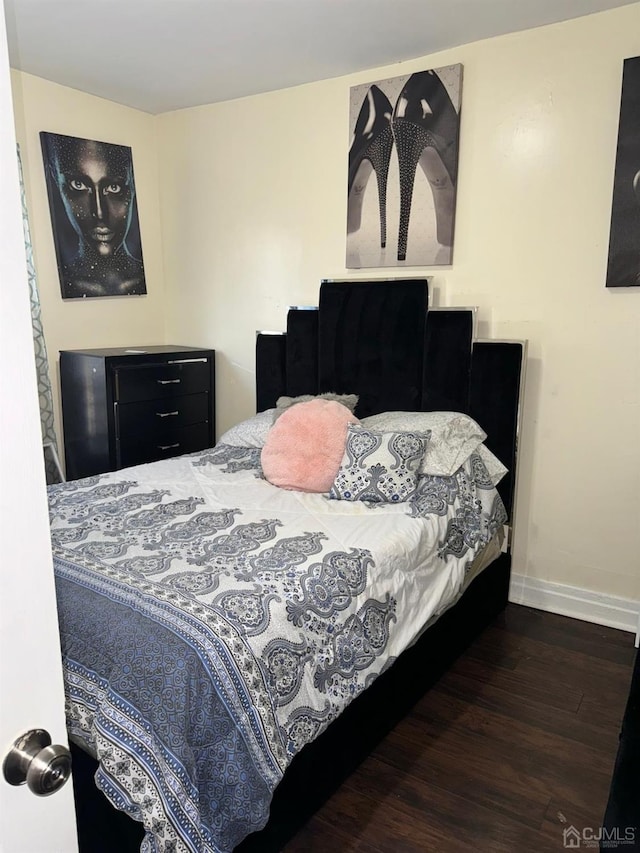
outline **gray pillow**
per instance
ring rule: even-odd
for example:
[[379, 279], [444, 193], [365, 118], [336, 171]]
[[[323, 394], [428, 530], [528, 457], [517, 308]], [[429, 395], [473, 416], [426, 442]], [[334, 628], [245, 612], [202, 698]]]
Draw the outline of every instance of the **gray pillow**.
[[282, 396], [277, 399], [274, 421], [287, 409], [296, 404], [304, 402], [308, 402], [314, 399], [321, 399], [334, 401], [339, 403], [347, 408], [353, 413], [358, 402], [359, 397], [355, 394], [339, 394], [332, 392], [327, 392], [317, 395], [302, 395], [294, 397]]

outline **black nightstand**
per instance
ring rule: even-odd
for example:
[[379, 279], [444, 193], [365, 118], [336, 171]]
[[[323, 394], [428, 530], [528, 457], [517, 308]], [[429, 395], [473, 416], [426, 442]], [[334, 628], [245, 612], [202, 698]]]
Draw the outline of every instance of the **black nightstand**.
[[70, 350], [60, 352], [60, 368], [66, 471], [67, 479], [75, 479], [196, 451], [213, 446], [215, 442], [215, 350], [167, 345], [129, 348]]

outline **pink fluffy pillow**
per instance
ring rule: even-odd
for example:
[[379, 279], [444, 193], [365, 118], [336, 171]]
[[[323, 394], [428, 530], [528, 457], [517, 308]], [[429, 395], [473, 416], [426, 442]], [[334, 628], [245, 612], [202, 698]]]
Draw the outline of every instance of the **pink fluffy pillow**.
[[308, 402], [299, 403], [286, 410], [276, 421], [269, 432], [261, 454], [262, 467], [265, 478], [274, 485], [286, 489], [320, 493], [329, 491], [338, 472], [345, 448], [348, 423], [360, 423], [349, 409], [337, 402], [323, 399], [315, 399]]

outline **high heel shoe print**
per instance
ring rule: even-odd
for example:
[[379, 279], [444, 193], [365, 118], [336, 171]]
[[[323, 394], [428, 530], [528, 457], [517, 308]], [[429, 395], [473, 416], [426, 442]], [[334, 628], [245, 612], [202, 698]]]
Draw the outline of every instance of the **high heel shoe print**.
[[386, 245], [386, 194], [389, 165], [393, 143], [393, 138], [390, 124], [392, 109], [390, 101], [377, 85], [371, 85], [363, 102], [355, 126], [352, 144], [349, 151], [348, 180], [348, 199], [347, 234], [360, 230], [363, 198], [372, 170], [376, 174], [378, 194], [380, 225], [380, 244], [383, 249]]
[[398, 156], [400, 191], [400, 216], [397, 257], [400, 262], [406, 260], [409, 224], [414, 184], [418, 162], [430, 185], [435, 206], [437, 241], [448, 248], [452, 245], [455, 207], [455, 191], [457, 172], [459, 118], [444, 85], [437, 74], [431, 70], [411, 75], [399, 95], [392, 115], [392, 128]]

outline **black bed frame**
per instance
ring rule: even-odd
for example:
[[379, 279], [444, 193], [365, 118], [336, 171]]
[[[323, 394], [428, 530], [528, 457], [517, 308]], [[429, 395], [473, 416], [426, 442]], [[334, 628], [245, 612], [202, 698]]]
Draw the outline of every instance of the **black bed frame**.
[[[516, 478], [516, 458], [521, 393], [526, 357], [526, 342], [474, 340], [474, 309], [428, 309], [428, 280], [418, 279], [322, 281], [318, 308], [289, 308], [285, 333], [258, 332], [256, 342], [256, 400], [258, 412], [274, 406], [278, 397], [331, 392], [360, 394], [356, 414], [360, 417], [384, 411], [407, 410], [468, 412], [487, 432], [486, 444], [510, 470], [498, 487], [508, 513], [513, 518]], [[276, 853], [289, 840], [474, 639], [507, 605], [512, 555], [509, 537], [506, 550], [470, 584], [463, 596], [317, 738], [294, 758], [273, 798], [269, 824], [236, 847], [236, 853]], [[92, 782], [96, 761], [74, 748], [74, 786], [81, 853], [131, 853], [138, 851], [143, 834], [141, 825], [114, 811]]]

